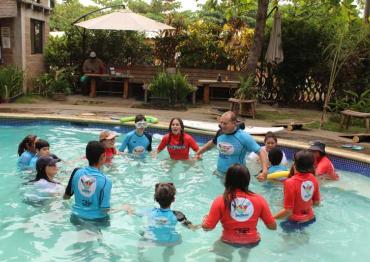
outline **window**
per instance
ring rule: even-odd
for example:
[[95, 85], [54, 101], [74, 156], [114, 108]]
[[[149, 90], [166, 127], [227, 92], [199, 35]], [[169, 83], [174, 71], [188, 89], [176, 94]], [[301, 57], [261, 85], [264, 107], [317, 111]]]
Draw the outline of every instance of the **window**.
[[43, 28], [44, 22], [36, 20], [31, 19], [31, 53], [34, 54], [43, 53]]

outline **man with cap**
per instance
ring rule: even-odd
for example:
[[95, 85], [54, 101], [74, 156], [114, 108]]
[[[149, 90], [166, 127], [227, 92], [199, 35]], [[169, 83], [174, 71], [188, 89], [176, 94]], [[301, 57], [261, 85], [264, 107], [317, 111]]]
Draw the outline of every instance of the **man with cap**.
[[101, 132], [99, 136], [99, 141], [101, 142], [105, 149], [106, 161], [106, 163], [111, 163], [112, 160], [115, 154], [116, 156], [117, 152], [117, 151], [115, 147], [115, 140], [117, 136], [119, 136], [116, 132], [108, 130], [104, 130], [106, 131]]
[[315, 174], [320, 178], [322, 178], [328, 180], [339, 180], [339, 177], [336, 173], [333, 165], [329, 158], [326, 155], [325, 148], [325, 144], [320, 141], [316, 140], [309, 143], [310, 145], [309, 150], [314, 153], [313, 154], [315, 159]]
[[[86, 74], [90, 73], [97, 74], [103, 74], [105, 71], [105, 65], [101, 59], [97, 58], [95, 51], [91, 51], [88, 58], [84, 61], [82, 69], [83, 73]], [[84, 76], [81, 80], [83, 83], [83, 89], [82, 91], [84, 95], [88, 95], [89, 93], [89, 89], [90, 81], [89, 77]], [[98, 86], [100, 81], [97, 81]]]

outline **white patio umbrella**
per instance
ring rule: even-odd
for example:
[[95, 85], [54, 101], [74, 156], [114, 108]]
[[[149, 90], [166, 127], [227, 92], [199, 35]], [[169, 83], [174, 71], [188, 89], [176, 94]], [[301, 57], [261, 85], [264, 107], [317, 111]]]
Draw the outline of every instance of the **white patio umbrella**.
[[141, 15], [135, 13], [129, 10], [119, 10], [121, 11], [114, 12], [95, 18], [75, 24], [80, 27], [87, 29], [100, 30], [113, 30], [136, 31], [151, 31], [164, 30], [169, 29], [171, 30], [176, 29], [163, 23], [161, 23]]
[[280, 63], [283, 62], [284, 58], [283, 50], [282, 46], [281, 27], [281, 16], [279, 11], [276, 11], [274, 15], [274, 19], [271, 34], [270, 33], [269, 45], [266, 54], [265, 58], [268, 63], [275, 64], [275, 65]]

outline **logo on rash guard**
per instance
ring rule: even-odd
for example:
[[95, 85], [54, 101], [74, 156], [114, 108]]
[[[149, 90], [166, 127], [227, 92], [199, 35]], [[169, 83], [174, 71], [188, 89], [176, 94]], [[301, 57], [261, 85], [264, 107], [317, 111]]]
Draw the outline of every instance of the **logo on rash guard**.
[[243, 222], [249, 220], [252, 216], [254, 212], [254, 207], [251, 201], [245, 198], [235, 198], [231, 203], [231, 207], [230, 216], [235, 220], [239, 222]]
[[133, 149], [133, 153], [136, 155], [140, 155], [140, 154], [144, 153], [145, 149], [143, 146], [138, 146]]
[[310, 201], [313, 195], [314, 190], [314, 186], [312, 181], [306, 181], [301, 184], [301, 197], [305, 202]]
[[221, 153], [227, 155], [232, 155], [234, 152], [234, 148], [232, 144], [225, 142], [221, 142], [217, 144], [217, 147], [220, 152]]
[[95, 193], [96, 189], [96, 178], [90, 176], [84, 175], [79, 179], [78, 184], [78, 188], [80, 193], [85, 197], [90, 197]]

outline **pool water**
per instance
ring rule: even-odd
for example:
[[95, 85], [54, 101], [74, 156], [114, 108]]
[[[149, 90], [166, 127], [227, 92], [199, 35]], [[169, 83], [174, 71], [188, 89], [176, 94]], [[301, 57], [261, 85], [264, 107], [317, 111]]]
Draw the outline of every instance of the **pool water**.
[[[145, 227], [145, 219], [119, 212], [111, 214], [111, 226], [103, 229], [89, 228], [78, 230], [69, 221], [73, 200], [67, 201], [57, 198], [46, 202], [42, 205], [31, 205], [23, 200], [29, 188], [22, 183], [33, 178], [33, 174], [16, 172], [17, 144], [28, 134], [36, 134], [40, 137], [48, 140], [51, 145], [51, 151], [68, 163], [60, 168], [57, 180], [66, 185], [73, 167], [86, 165], [85, 159], [74, 161], [84, 155], [85, 146], [88, 141], [97, 139], [101, 129], [63, 125], [34, 125], [16, 126], [18, 127], [2, 125], [0, 131], [0, 141], [2, 152], [0, 156], [0, 175], [2, 179], [0, 186], [0, 227], [2, 233], [0, 237], [0, 261], [195, 261], [210, 261], [215, 259], [213, 245], [221, 234], [221, 226], [210, 232], [197, 231], [193, 232], [179, 225], [177, 227], [182, 236], [183, 242], [173, 248], [143, 245], [140, 241], [140, 233]], [[247, 254], [248, 261], [344, 261], [353, 260], [366, 261], [370, 254], [370, 246], [368, 238], [370, 234], [370, 180], [364, 176], [348, 172], [339, 172], [342, 179], [339, 183], [332, 183], [321, 188], [322, 198], [322, 205], [314, 210], [318, 221], [304, 231], [291, 234], [283, 233], [280, 227], [277, 231], [268, 231], [261, 220], [258, 227], [262, 237], [261, 243]], [[176, 200], [171, 208], [181, 211], [195, 224], [201, 223], [203, 216], [207, 214], [212, 200], [224, 191], [220, 179], [211, 174], [216, 166], [217, 152], [213, 150], [204, 155], [204, 160], [193, 163], [169, 161], [167, 152], [162, 152], [157, 159], [147, 158], [141, 162], [126, 156], [115, 158], [112, 167], [104, 169], [113, 181], [111, 207], [118, 207], [124, 204], [129, 204], [136, 208], [153, 207], [157, 205], [153, 200], [154, 184], [158, 182], [174, 182], [177, 188]], [[260, 184], [253, 177], [250, 189], [265, 196], [275, 214], [281, 207], [283, 197], [281, 185], [276, 184]], [[227, 248], [224, 253], [231, 252], [235, 261], [241, 260], [237, 249]], [[153, 139], [155, 149], [160, 140]], [[123, 137], [117, 138], [117, 148]]]

